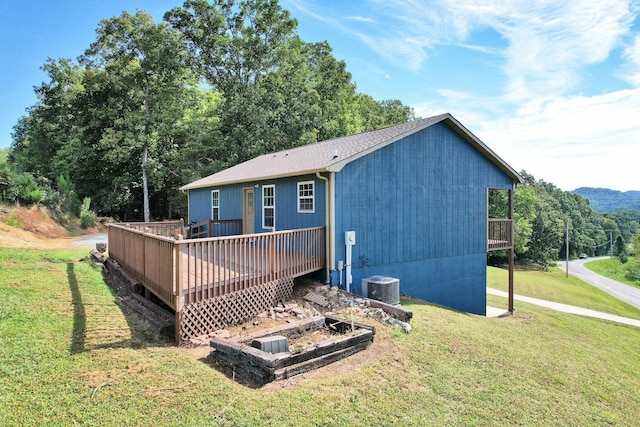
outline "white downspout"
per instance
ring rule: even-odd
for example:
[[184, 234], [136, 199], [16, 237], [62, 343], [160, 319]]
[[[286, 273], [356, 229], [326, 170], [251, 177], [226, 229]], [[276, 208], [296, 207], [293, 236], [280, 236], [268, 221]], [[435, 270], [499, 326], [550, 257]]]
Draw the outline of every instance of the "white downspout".
[[335, 229], [335, 172], [330, 172], [329, 175], [329, 226], [330, 230], [329, 234], [330, 240], [329, 254], [330, 256], [328, 262], [331, 267], [335, 266], [335, 243], [334, 243], [336, 234]]
[[329, 189], [330, 183], [329, 179], [323, 176], [318, 172], [316, 172], [316, 177], [321, 180], [325, 181], [325, 251], [326, 265], [325, 269], [326, 279], [328, 283], [332, 277], [330, 277], [332, 264], [330, 262], [332, 248], [331, 239], [331, 232], [329, 224], [330, 222], [330, 202]]

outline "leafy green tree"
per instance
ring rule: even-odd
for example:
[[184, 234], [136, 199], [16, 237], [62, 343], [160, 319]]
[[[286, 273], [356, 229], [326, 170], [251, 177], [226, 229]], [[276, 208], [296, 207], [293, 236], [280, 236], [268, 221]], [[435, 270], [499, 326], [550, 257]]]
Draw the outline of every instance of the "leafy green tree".
[[[246, 0], [237, 3], [233, 1], [219, 1], [212, 4], [204, 0], [187, 0], [182, 8], [176, 8], [165, 14], [165, 19], [182, 32], [192, 55], [192, 62], [198, 73], [204, 77], [214, 90], [224, 94], [224, 106], [221, 110], [221, 132], [228, 156], [228, 164], [232, 165], [248, 159], [252, 156], [272, 149], [275, 142], [268, 139], [269, 128], [274, 116], [283, 110], [293, 111], [290, 103], [296, 101], [297, 96], [292, 99], [273, 86], [284, 83], [285, 76], [290, 77], [295, 67], [289, 66], [300, 62], [296, 55], [300, 51], [295, 30], [297, 21], [281, 8], [277, 0]], [[288, 84], [293, 85], [298, 82], [288, 80]]]
[[[606, 229], [613, 229], [618, 231], [618, 232], [626, 243], [631, 242], [632, 238], [640, 229], [640, 211], [636, 210], [626, 210], [608, 214], [604, 214], [605, 218], [615, 223], [615, 227], [607, 226]], [[614, 234], [614, 240], [617, 235], [618, 234]]]
[[[184, 196], [177, 191], [181, 185], [259, 154], [402, 122], [413, 118], [413, 110], [397, 101], [378, 101], [358, 93], [344, 62], [334, 59], [329, 43], [305, 43], [296, 34], [296, 21], [274, 0], [218, 0], [212, 4], [204, 0], [189, 0], [181, 7], [166, 13], [166, 22], [156, 24], [147, 12], [127, 13], [100, 22], [96, 39], [76, 63], [68, 59], [48, 60], [43, 67], [50, 79], [35, 89], [39, 100], [15, 126], [10, 161], [17, 171], [3, 172], [5, 194], [17, 191], [14, 176], [25, 171], [46, 182], [54, 182], [62, 175], [65, 184], [74, 189], [78, 201], [90, 196], [92, 205], [99, 213], [126, 219], [140, 210], [148, 221], [152, 211], [161, 216], [173, 217], [186, 214]], [[65, 202], [63, 193], [46, 190], [44, 200], [56, 206]]]
[[629, 247], [629, 254], [633, 257], [628, 259], [628, 261], [625, 265], [625, 276], [627, 279], [635, 281], [636, 283], [640, 284], [640, 232], [635, 233], [631, 240], [631, 244]]
[[304, 43], [296, 33], [297, 22], [275, 0], [221, 0], [211, 4], [204, 0], [187, 0], [182, 8], [175, 8], [164, 15], [165, 19], [183, 34], [192, 57], [193, 67], [213, 89], [223, 95], [224, 103], [220, 110], [220, 129], [228, 167], [257, 155], [288, 148], [303, 144], [403, 122], [413, 118], [413, 110], [397, 101], [376, 102], [369, 96], [358, 94], [344, 62], [335, 60], [327, 43]]
[[613, 251], [613, 255], [617, 257], [622, 263], [625, 263], [627, 259], [626, 254], [626, 246], [621, 236], [618, 236], [615, 242]]
[[101, 21], [97, 32], [98, 38], [85, 53], [81, 61], [91, 68], [102, 68], [109, 74], [116, 76], [119, 84], [126, 88], [125, 97], [119, 100], [128, 106], [128, 110], [122, 119], [120, 132], [109, 135], [133, 148], [132, 152], [138, 154], [140, 159], [143, 197], [143, 209], [145, 222], [150, 220], [149, 196], [149, 175], [154, 167], [155, 153], [163, 150], [163, 137], [170, 123], [180, 118], [182, 105], [189, 76], [185, 69], [186, 54], [179, 34], [165, 24], [155, 24], [151, 15], [145, 12], [139, 11], [134, 15], [124, 12], [121, 16]]
[[45, 82], [35, 89], [38, 100], [37, 104], [28, 111], [30, 115], [20, 118], [14, 129], [12, 147], [10, 159], [20, 172], [28, 171], [54, 181], [58, 174], [55, 170], [55, 164], [54, 160], [63, 146], [70, 141], [78, 138], [78, 132], [74, 126], [75, 118], [79, 113], [74, 102], [78, 93], [82, 92], [83, 69], [69, 59], [61, 59], [57, 61], [49, 59], [42, 68], [47, 74], [51, 81]]

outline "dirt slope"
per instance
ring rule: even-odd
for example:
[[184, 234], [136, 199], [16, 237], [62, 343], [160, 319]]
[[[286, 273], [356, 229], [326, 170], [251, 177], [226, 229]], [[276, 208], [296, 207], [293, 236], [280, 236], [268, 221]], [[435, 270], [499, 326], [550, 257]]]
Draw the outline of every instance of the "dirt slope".
[[35, 248], [42, 249], [63, 247], [69, 243], [72, 239], [66, 229], [61, 226], [54, 221], [46, 208], [38, 207], [27, 208], [0, 206], [0, 246], [14, 248]]

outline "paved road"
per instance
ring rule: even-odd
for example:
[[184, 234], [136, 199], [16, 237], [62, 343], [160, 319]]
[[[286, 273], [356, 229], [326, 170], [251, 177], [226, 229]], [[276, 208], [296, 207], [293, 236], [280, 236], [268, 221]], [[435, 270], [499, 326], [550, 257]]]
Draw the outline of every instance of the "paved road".
[[[597, 259], [603, 258], [593, 258], [589, 260], [575, 260], [569, 261], [569, 274], [574, 276], [604, 291], [611, 295], [640, 309], [640, 289], [616, 281], [592, 272], [584, 266], [584, 263]], [[566, 262], [559, 262], [558, 265], [564, 272], [566, 268]]]

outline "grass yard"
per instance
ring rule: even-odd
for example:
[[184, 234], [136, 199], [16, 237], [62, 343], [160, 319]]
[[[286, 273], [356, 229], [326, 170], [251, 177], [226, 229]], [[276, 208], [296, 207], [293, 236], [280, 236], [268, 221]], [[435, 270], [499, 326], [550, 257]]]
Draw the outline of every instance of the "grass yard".
[[627, 279], [624, 275], [623, 264], [616, 258], [608, 258], [586, 262], [584, 266], [592, 271], [633, 287], [640, 288], [637, 282]]
[[[100, 271], [81, 261], [84, 252], [0, 249], [0, 426], [46, 425], [241, 426], [447, 425], [637, 425], [640, 415], [640, 328], [564, 314], [518, 302], [515, 317], [492, 319], [457, 312], [414, 300], [402, 300], [414, 314], [411, 334], [405, 335], [393, 328], [378, 325], [375, 346], [383, 343], [396, 349], [369, 364], [355, 365], [350, 370], [337, 370], [331, 365], [323, 368], [328, 374], [255, 390], [240, 385], [185, 351], [157, 340], [135, 319], [113, 302], [116, 296], [104, 283]], [[599, 307], [599, 294], [583, 290], [596, 296], [573, 300], [576, 283], [556, 289], [554, 273], [532, 273], [529, 277], [517, 272], [517, 292], [525, 291], [521, 281], [536, 283], [551, 282], [552, 296], [576, 304], [589, 301]], [[632, 314], [628, 308], [620, 306], [619, 316]]]
[[[555, 266], [548, 271], [515, 271], [514, 276], [514, 290], [515, 294], [572, 305], [635, 319], [640, 319], [640, 310], [631, 305], [621, 301], [598, 289], [572, 276], [565, 277], [565, 272]], [[488, 267], [487, 286], [507, 292], [507, 271], [493, 267]], [[513, 303], [517, 309], [521, 303], [517, 301]], [[506, 306], [506, 302], [499, 306]]]

